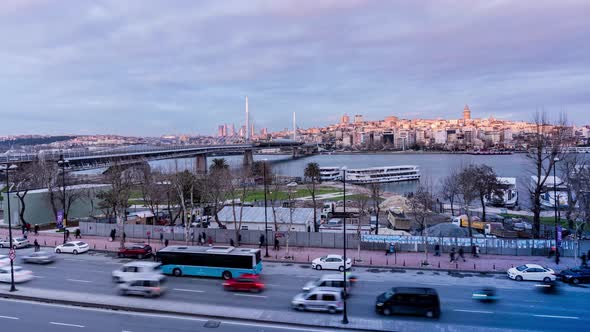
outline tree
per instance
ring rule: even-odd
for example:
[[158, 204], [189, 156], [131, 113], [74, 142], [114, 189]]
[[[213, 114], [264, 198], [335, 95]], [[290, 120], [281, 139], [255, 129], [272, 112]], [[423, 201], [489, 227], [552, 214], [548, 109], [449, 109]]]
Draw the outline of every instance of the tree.
[[26, 226], [27, 223], [25, 219], [26, 203], [25, 198], [29, 190], [39, 188], [41, 184], [38, 177], [37, 178], [38, 168], [39, 168], [37, 163], [30, 163], [28, 164], [22, 164], [17, 170], [12, 177], [13, 182], [14, 186], [14, 190], [15, 194], [19, 201], [19, 207], [18, 211], [19, 215], [19, 219], [21, 226]]
[[[170, 182], [180, 204], [181, 212], [181, 221], [185, 231], [185, 242], [188, 246], [191, 224], [192, 209], [194, 206], [194, 192], [195, 176], [188, 170], [179, 171], [177, 163], [175, 165], [175, 172], [170, 175]], [[187, 201], [190, 197], [190, 202], [191, 210], [190, 217], [187, 208]]]
[[218, 215], [220, 208], [220, 203], [225, 200], [230, 183], [230, 173], [229, 166], [224, 158], [215, 158], [210, 168], [209, 175], [206, 182], [208, 190], [209, 199], [213, 204], [213, 209], [214, 219], [220, 229], [226, 227], [220, 223]]
[[454, 208], [454, 204], [459, 194], [459, 189], [457, 172], [454, 169], [449, 175], [442, 180], [441, 190], [440, 193], [443, 199], [449, 202], [451, 206], [451, 212], [453, 216], [455, 215]]
[[142, 177], [139, 186], [144, 204], [154, 216], [154, 220], [157, 221], [159, 217], [159, 206], [165, 202], [166, 202], [166, 183], [164, 175], [159, 171], [152, 170], [148, 165], [142, 169]]
[[313, 163], [308, 163], [304, 171], [304, 176], [307, 180], [307, 187], [310, 194], [312, 198], [313, 209], [314, 225], [314, 231], [317, 232], [319, 231], [319, 225], [317, 221], [317, 214], [316, 191], [316, 185], [320, 180], [320, 168], [318, 163], [312, 162]]
[[430, 190], [423, 185], [419, 185], [416, 191], [408, 200], [408, 206], [412, 213], [415, 225], [423, 238], [424, 253], [425, 255], [423, 265], [428, 265], [428, 248], [427, 237], [428, 221], [431, 215], [433, 214], [431, 210], [435, 200]]
[[369, 186], [371, 199], [376, 216], [376, 233], [378, 236], [379, 226], [380, 204], [381, 196], [382, 196], [384, 191], [381, 184], [379, 183], [371, 183]]
[[472, 220], [471, 215], [470, 206], [479, 196], [477, 187], [479, 184], [477, 180], [479, 173], [478, 167], [474, 165], [470, 165], [461, 170], [457, 175], [457, 179], [458, 197], [460, 198], [463, 205], [463, 209], [466, 211], [468, 222], [468, 228], [469, 236], [471, 239], [471, 245], [473, 245], [472, 240], [473, 235], [472, 230]]
[[357, 194], [355, 198], [359, 211], [357, 227], [358, 244], [357, 249], [357, 261], [361, 261], [360, 253], [361, 243], [361, 221], [366, 214], [367, 212], [367, 207], [369, 199], [369, 197], [363, 194]]
[[[236, 171], [236, 173], [229, 182], [229, 194], [232, 200], [232, 210], [234, 226], [235, 238], [235, 242], [239, 244], [240, 234], [242, 225], [244, 204], [245, 200], [251, 189], [251, 185], [252, 181], [251, 174], [250, 170], [243, 169]], [[239, 198], [240, 203], [239, 206], [239, 211], [236, 211], [236, 202]]]
[[492, 168], [486, 165], [481, 165], [473, 167], [476, 173], [476, 177], [472, 180], [476, 182], [474, 186], [476, 190], [479, 197], [482, 208], [482, 221], [485, 222], [486, 220], [486, 208], [485, 199], [494, 196], [498, 197], [503, 198], [504, 194], [504, 190], [507, 189], [507, 185], [500, 181], [498, 179], [496, 174]]
[[[125, 230], [126, 210], [129, 206], [129, 200], [133, 183], [132, 182], [131, 170], [127, 170], [119, 164], [115, 164], [109, 168], [109, 172], [106, 173], [106, 180], [110, 185], [110, 189], [98, 193], [97, 196], [101, 201], [100, 206], [110, 210], [114, 215], [120, 234], [124, 234]], [[124, 247], [125, 243], [125, 237], [121, 235], [120, 242], [120, 248]]]

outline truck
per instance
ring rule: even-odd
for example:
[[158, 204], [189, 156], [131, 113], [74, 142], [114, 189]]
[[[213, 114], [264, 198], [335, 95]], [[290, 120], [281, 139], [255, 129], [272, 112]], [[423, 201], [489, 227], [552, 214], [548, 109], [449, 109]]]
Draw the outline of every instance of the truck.
[[485, 228], [485, 234], [488, 235], [492, 235], [503, 238], [516, 238], [518, 237], [518, 233], [516, 231], [505, 229], [502, 223], [496, 222], [489, 222], [491, 223], [486, 223]]
[[[452, 223], [460, 227], [469, 227], [468, 217], [465, 215], [462, 215], [454, 217], [453, 216]], [[476, 229], [483, 231], [485, 230], [485, 225], [487, 224], [483, 222], [478, 218], [476, 217], [472, 217], [471, 224], [471, 228]]]

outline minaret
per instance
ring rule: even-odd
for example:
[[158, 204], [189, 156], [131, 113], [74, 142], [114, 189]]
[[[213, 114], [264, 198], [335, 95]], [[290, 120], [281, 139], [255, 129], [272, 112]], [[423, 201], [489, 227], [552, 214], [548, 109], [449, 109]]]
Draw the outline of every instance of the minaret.
[[297, 135], [296, 118], [296, 114], [297, 113], [293, 112], [293, 140], [296, 141], [297, 139]]
[[248, 100], [248, 96], [246, 96], [245, 113], [246, 119], [246, 141], [249, 141], [250, 139], [250, 132], [249, 117]]

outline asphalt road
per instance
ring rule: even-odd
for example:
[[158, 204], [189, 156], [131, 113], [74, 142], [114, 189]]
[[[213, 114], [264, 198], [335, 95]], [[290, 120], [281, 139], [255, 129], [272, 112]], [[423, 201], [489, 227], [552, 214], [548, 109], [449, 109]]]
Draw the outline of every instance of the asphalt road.
[[[510, 280], [504, 275], [491, 275], [386, 269], [355, 268], [354, 273], [360, 278], [348, 302], [349, 315], [351, 319], [394, 319], [401, 321], [428, 323], [434, 328], [469, 326], [546, 331], [578, 330], [590, 324], [590, 287], [562, 285], [559, 295], [550, 295], [539, 292], [534, 282], [518, 282]], [[307, 281], [317, 279], [320, 275], [333, 272], [312, 270], [306, 265], [274, 263], [266, 263], [262, 274], [268, 289], [259, 294], [226, 292], [221, 288], [222, 279], [168, 277], [168, 292], [163, 297], [167, 300], [182, 303], [202, 303], [235, 307], [280, 310], [288, 315], [294, 312], [290, 307], [290, 301]], [[32, 270], [37, 278], [26, 285], [31, 287], [96, 294], [116, 294], [115, 287], [111, 280], [111, 271], [131, 260], [115, 258], [101, 253], [92, 253], [75, 256], [62, 254], [58, 262], [45, 266], [25, 265]], [[381, 317], [374, 312], [375, 297], [393, 286], [414, 286], [431, 287], [437, 289], [441, 300], [442, 314], [438, 321], [419, 317]], [[484, 286], [495, 286], [502, 299], [493, 305], [471, 301], [472, 291]], [[21, 249], [16, 255], [20, 255], [30, 249]], [[307, 315], [328, 315], [311, 312]]]

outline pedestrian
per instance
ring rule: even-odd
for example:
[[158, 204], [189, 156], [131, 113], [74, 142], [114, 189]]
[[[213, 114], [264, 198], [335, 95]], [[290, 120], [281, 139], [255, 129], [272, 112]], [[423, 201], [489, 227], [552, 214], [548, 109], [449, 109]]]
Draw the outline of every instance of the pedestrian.
[[167, 239], [165, 239], [164, 244], [165, 247], [167, 247], [169, 243], [169, 240]]
[[560, 254], [558, 250], [556, 252], [556, 260], [555, 262], [558, 266], [559, 264], [560, 258]]
[[440, 256], [440, 246], [437, 242], [437, 245], [436, 243], [434, 249], [435, 251], [435, 256]]
[[235, 245], [233, 238], [231, 238], [230, 241], [230, 246], [234, 247]]
[[27, 236], [28, 232], [25, 230], [23, 234], [23, 236], [26, 240], [28, 238], [28, 234]]
[[123, 238], [123, 242], [127, 241], [126, 240], [126, 234], [124, 231], [122, 236]]
[[81, 239], [81, 232], [79, 228], [77, 228], [75, 232], [75, 238], [77, 239]]
[[160, 233], [159, 237], [160, 239], [160, 243], [163, 243], [164, 239], [164, 234], [162, 233], [164, 232]]
[[209, 246], [212, 246], [213, 244], [213, 240], [211, 236], [209, 236], [207, 240]]
[[241, 246], [242, 239], [242, 235], [240, 233], [238, 236], [237, 242], [238, 240], [238, 246]]
[[463, 247], [460, 247], [458, 251], [459, 255], [459, 257], [464, 261], [462, 262], [466, 262], [466, 260], [464, 256], [464, 251]]
[[26, 228], [27, 232], [30, 232], [31, 228], [31, 224], [27, 222], [26, 224]]
[[584, 267], [587, 267], [587, 256], [586, 254], [582, 254], [580, 258], [581, 258], [582, 262], [582, 264], [580, 264]]
[[194, 245], [194, 231], [192, 231], [190, 235], [192, 245]]
[[36, 252], [40, 251], [40, 246], [36, 238], [34, 241], [34, 251]]
[[34, 231], [35, 235], [38, 235], [39, 229], [39, 225], [35, 225], [34, 227]]
[[66, 239], [68, 242], [70, 239], [70, 232], [67, 228], [65, 231]]
[[112, 241], [115, 241], [116, 237], [116, 229], [113, 229], [112, 232]]
[[475, 246], [476, 251], [476, 255], [475, 257], [479, 258], [480, 252], [480, 248], [479, 246]]
[[203, 245], [205, 244], [207, 237], [206, 233], [203, 231], [202, 234], [202, 239]]
[[451, 263], [455, 261], [455, 249], [453, 246], [450, 252], [450, 261]]
[[275, 237], [274, 242], [274, 250], [278, 251], [279, 249], [279, 241], [278, 237]]
[[262, 233], [259, 238], [259, 248], [263, 247], [262, 246], [265, 242], [264, 243], [265, 239], [265, 237]]
[[206, 237], [205, 235], [201, 235], [199, 239], [199, 245], [205, 245]]
[[553, 256], [555, 253], [555, 248], [556, 248], [555, 246], [551, 246], [550, 251], [548, 257], [549, 258], [553, 257]]

